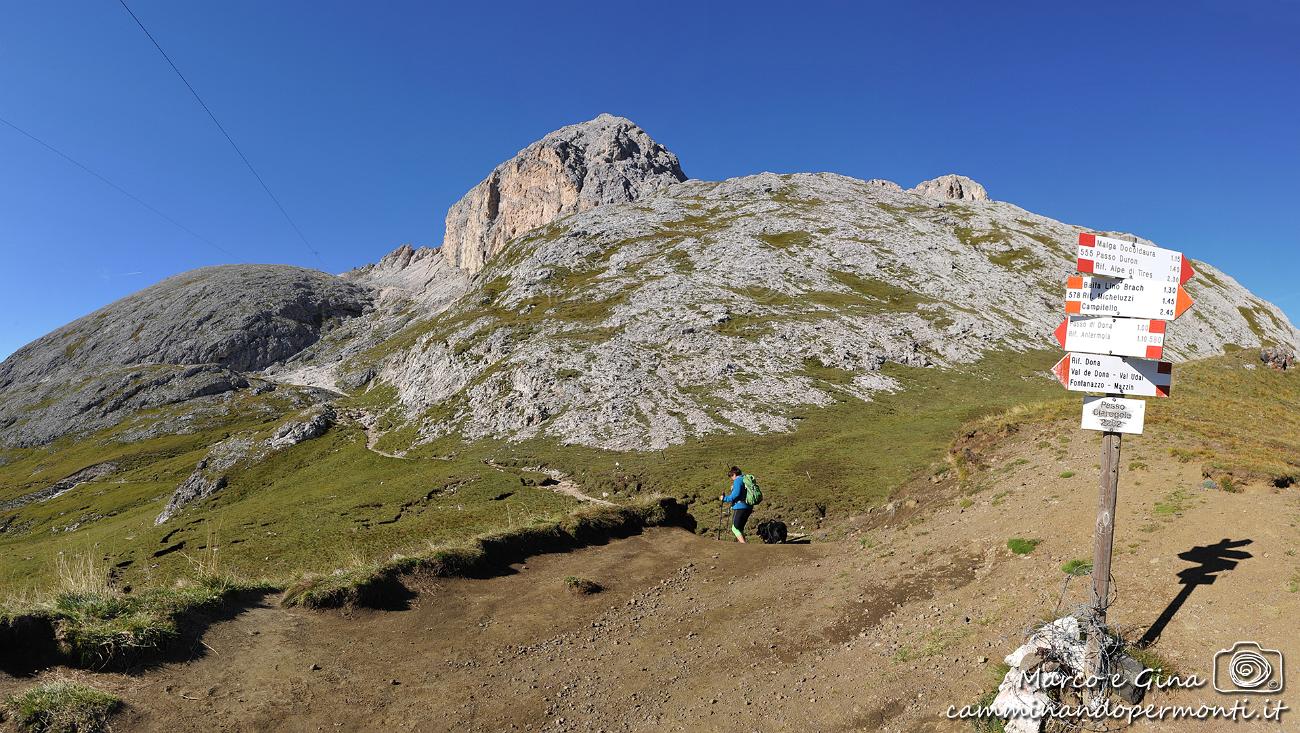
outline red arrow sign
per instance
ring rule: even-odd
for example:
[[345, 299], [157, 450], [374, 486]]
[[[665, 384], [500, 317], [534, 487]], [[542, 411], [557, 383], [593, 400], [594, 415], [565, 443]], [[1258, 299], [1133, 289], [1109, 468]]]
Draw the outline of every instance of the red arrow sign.
[[1067, 277], [1065, 313], [1077, 315], [1097, 315], [1170, 320], [1175, 319], [1193, 305], [1193, 301], [1181, 285], [1138, 278], [1120, 279], [1081, 275]]
[[1164, 320], [1103, 317], [1086, 317], [1070, 316], [1054, 330], [1054, 335], [1063, 348], [1069, 351], [1160, 359], [1163, 355], [1163, 342], [1167, 324]]
[[1142, 278], [1184, 284], [1196, 274], [1188, 259], [1179, 252], [1081, 231], [1078, 240], [1077, 270], [1082, 273], [1124, 278]]
[[1169, 396], [1172, 378], [1172, 365], [1168, 362], [1126, 358], [1114, 356], [1070, 353], [1065, 355], [1052, 369], [1053, 375], [1068, 389], [1074, 391], [1165, 397]]

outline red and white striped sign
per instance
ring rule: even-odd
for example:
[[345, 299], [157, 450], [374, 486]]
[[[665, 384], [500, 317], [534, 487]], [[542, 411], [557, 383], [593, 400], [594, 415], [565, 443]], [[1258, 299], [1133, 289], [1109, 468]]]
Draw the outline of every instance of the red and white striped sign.
[[1195, 275], [1189, 260], [1180, 252], [1084, 232], [1079, 234], [1078, 243], [1077, 268], [1080, 273], [1123, 278], [1140, 278], [1182, 285]]
[[1068, 351], [1159, 359], [1163, 356], [1163, 342], [1167, 324], [1165, 320], [1106, 317], [1088, 317], [1070, 316], [1056, 328], [1054, 334], [1059, 343]]
[[1126, 358], [1115, 356], [1070, 353], [1065, 355], [1052, 369], [1053, 373], [1063, 386], [1072, 391], [1163, 397], [1169, 396], [1172, 379], [1172, 365], [1168, 362]]
[[1084, 275], [1067, 277], [1065, 313], [1076, 315], [1101, 315], [1153, 319], [1174, 320], [1194, 304], [1181, 285], [1138, 278], [1128, 279], [1117, 279]]

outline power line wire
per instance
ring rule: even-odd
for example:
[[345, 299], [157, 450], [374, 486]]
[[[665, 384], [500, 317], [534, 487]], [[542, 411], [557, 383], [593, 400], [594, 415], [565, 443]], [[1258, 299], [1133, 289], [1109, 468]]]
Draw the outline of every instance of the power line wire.
[[124, 0], [119, 0], [120, 3], [189, 90], [196, 100], [231, 146], [306, 247], [313, 255], [321, 266], [325, 266], [319, 252], [315, 249], [241, 149], [205, 102], [152, 34]]
[[0, 116], [0, 122], [48, 150], [117, 191], [198, 240], [233, 258], [238, 256], [204, 236], [199, 234], [170, 216], [148, 203], [116, 183], [57, 148], [8, 120]]

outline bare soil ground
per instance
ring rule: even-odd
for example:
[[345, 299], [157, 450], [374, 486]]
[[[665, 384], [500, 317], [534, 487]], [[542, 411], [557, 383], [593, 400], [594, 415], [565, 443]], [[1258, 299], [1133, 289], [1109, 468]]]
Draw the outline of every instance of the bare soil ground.
[[[920, 481], [898, 498], [897, 512], [878, 511], [828, 526], [808, 545], [743, 546], [668, 528], [574, 552], [536, 557], [502, 578], [426, 582], [405, 610], [332, 613], [280, 609], [272, 599], [206, 631], [202, 656], [127, 675], [46, 669], [37, 678], [78, 677], [118, 694], [128, 703], [114, 729], [151, 731], [510, 730], [581, 731], [964, 731], [970, 725], [944, 718], [948, 706], [970, 703], [995, 685], [995, 665], [1062, 602], [1063, 561], [1091, 556], [1099, 436], [1056, 426], [1024, 432], [983, 458], [986, 467], [961, 486]], [[1300, 666], [1298, 525], [1300, 497], [1296, 490], [1251, 485], [1234, 494], [1203, 488], [1198, 463], [1181, 463], [1157, 439], [1127, 438], [1117, 520], [1113, 622], [1136, 639], [1182, 590], [1177, 573], [1194, 565], [1178, 555], [1229, 538], [1252, 556], [1190, 592], [1153, 649], [1182, 672], [1210, 679], [1213, 654], [1245, 639], [1281, 651]], [[1209, 689], [1154, 693], [1155, 703], [1232, 703]], [[1147, 724], [1152, 730], [1237, 730], [1221, 720], [1197, 726], [1184, 721]], [[582, 596], [565, 589], [568, 575], [595, 580], [606, 590]], [[1012, 536], [1042, 540], [1029, 556], [1014, 556], [1005, 545]], [[1286, 715], [1280, 725], [1247, 724], [1242, 730], [1300, 730], [1300, 715]], [[1067, 587], [1063, 610], [1086, 600], [1086, 577]], [[0, 675], [0, 695], [12, 694], [34, 682]], [[1294, 683], [1282, 698], [1300, 703]]]

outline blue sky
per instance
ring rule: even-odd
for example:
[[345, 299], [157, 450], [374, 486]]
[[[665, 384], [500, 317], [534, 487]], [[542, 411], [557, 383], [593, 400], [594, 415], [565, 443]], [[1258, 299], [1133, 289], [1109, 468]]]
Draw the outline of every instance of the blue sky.
[[1300, 167], [1300, 5], [1282, 2], [1025, 4], [939, 3], [494, 3], [190, 2], [127, 0], [214, 110], [320, 253], [309, 252], [125, 11], [113, 0], [9, 4], [0, 32], [0, 115], [80, 160], [231, 254], [204, 243], [6, 127], [0, 128], [0, 355], [130, 292], [185, 269], [226, 262], [283, 262], [340, 271], [372, 261], [399, 244], [437, 245], [446, 208], [499, 162], [551, 129], [607, 112], [630, 117], [679, 155], [690, 177], [716, 179], [758, 172], [833, 171], [861, 178], [883, 177], [907, 184], [952, 171], [983, 182], [994, 197], [1074, 224], [1136, 232], [1219, 266], [1300, 322], [1300, 233], [1295, 180]]

